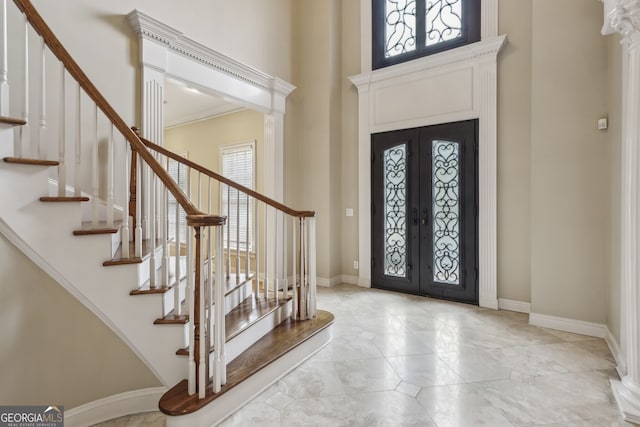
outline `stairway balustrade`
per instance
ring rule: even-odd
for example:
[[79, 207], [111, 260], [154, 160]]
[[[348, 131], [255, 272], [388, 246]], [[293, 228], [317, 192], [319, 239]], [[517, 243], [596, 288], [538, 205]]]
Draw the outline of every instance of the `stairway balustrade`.
[[[251, 280], [253, 294], [262, 298], [293, 298], [293, 319], [311, 319], [316, 315], [315, 232], [315, 212], [296, 211], [140, 137], [115, 111], [64, 48], [29, 0], [14, 0], [15, 9], [9, 9], [6, 0], [0, 0], [0, 115], [20, 117], [28, 124], [15, 129], [15, 157], [58, 161], [57, 171], [51, 178], [58, 200], [74, 200], [87, 196], [91, 200], [81, 226], [96, 229], [116, 229], [119, 233], [119, 256], [121, 263], [147, 261], [148, 269], [140, 274], [148, 278], [148, 289], [173, 288], [173, 298], [163, 302], [162, 316], [170, 312], [174, 318], [189, 318], [187, 345], [189, 349], [188, 368], [189, 393], [203, 398], [209, 385], [217, 393], [226, 382], [225, 331], [225, 299], [230, 290]], [[168, 172], [169, 160], [177, 162], [186, 172], [186, 187], [182, 189]], [[8, 49], [23, 51], [22, 61], [14, 64], [8, 62]], [[30, 127], [28, 121], [39, 117], [38, 126]], [[9, 88], [19, 95], [9, 98]]]

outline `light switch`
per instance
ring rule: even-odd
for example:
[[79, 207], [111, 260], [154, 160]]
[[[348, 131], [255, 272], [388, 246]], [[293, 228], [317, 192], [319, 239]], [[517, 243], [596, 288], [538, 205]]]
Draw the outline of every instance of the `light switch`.
[[353, 217], [354, 213], [352, 208], [346, 208], [346, 216], [349, 217]]

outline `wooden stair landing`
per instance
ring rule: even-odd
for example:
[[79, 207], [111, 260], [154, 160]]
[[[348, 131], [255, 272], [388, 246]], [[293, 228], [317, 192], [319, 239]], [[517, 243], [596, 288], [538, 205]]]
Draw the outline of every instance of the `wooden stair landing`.
[[[277, 300], [273, 298], [266, 299], [260, 295], [258, 298], [252, 297], [246, 298], [242, 303], [237, 306], [225, 316], [225, 336], [227, 342], [235, 337], [250, 326], [271, 313], [281, 306], [286, 304], [291, 298]], [[188, 356], [189, 352], [188, 347], [177, 350], [176, 354]], [[213, 353], [213, 348], [210, 349]]]
[[308, 339], [331, 325], [334, 320], [333, 314], [318, 309], [316, 318], [299, 322], [288, 318], [227, 365], [227, 384], [223, 386], [220, 392], [214, 393], [210, 384], [207, 388], [205, 398], [200, 400], [197, 393], [193, 395], [188, 394], [188, 380], [183, 380], [164, 394], [160, 400], [159, 407], [162, 412], [171, 416], [178, 416], [193, 413], [207, 405], [290, 351]]

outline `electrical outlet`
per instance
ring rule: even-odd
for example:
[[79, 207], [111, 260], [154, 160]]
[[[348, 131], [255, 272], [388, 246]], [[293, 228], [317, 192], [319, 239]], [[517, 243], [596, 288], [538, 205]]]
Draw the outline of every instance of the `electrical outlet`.
[[353, 261], [353, 267], [356, 271], [359, 267], [359, 263], [356, 259], [356, 261]]

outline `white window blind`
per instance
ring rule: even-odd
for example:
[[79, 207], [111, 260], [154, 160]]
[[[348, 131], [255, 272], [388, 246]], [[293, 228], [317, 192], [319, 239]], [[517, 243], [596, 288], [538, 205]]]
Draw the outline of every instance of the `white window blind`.
[[[186, 166], [181, 164], [175, 160], [169, 159], [168, 166], [168, 173], [176, 182], [183, 191], [186, 191]], [[169, 191], [168, 202], [168, 233], [169, 239], [175, 240], [176, 236], [176, 210], [178, 203], [174, 196]], [[180, 206], [177, 218], [179, 224], [180, 240], [181, 244], [186, 242], [186, 214]], [[186, 157], [186, 153], [181, 156]]]
[[[227, 221], [229, 229], [229, 241], [226, 246], [231, 249], [237, 249], [239, 244], [239, 250], [252, 250], [253, 234], [253, 208], [254, 204], [253, 199], [245, 194], [227, 186], [222, 187], [223, 214], [227, 215]], [[225, 146], [221, 148], [222, 175], [237, 183], [253, 190], [255, 186], [255, 142]]]

